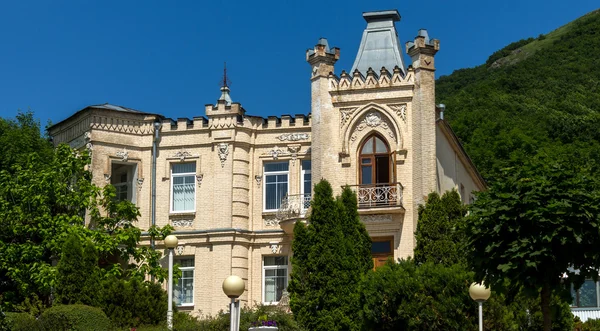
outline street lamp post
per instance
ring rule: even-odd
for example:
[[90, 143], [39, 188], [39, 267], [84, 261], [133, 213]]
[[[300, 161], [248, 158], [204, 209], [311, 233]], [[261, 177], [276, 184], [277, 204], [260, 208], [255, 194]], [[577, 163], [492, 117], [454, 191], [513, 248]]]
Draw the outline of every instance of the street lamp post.
[[226, 278], [223, 283], [222, 287], [225, 294], [231, 299], [230, 310], [230, 331], [239, 331], [239, 322], [240, 318], [239, 301], [235, 300], [245, 291], [245, 283], [240, 277], [232, 275]]
[[178, 238], [174, 235], [169, 235], [164, 239], [165, 247], [169, 250], [168, 265], [168, 301], [167, 322], [167, 326], [169, 330], [173, 330], [173, 312], [172, 308], [173, 296], [173, 261], [174, 249], [178, 243]]
[[474, 301], [478, 302], [479, 308], [479, 331], [483, 331], [483, 313], [482, 306], [485, 301], [489, 299], [491, 293], [490, 289], [485, 287], [483, 283], [472, 283], [469, 289], [470, 296]]

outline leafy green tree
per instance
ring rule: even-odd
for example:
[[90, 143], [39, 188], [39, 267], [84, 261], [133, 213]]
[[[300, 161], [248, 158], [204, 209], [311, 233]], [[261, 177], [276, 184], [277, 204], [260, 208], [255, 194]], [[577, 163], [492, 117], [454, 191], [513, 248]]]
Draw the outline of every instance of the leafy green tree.
[[[540, 297], [540, 306], [544, 319], [543, 327], [545, 331], [551, 330], [551, 314], [550, 303], [553, 291], [559, 290], [567, 283], [574, 282], [578, 288], [586, 277], [597, 277], [600, 253], [598, 238], [600, 234], [600, 194], [598, 181], [585, 161], [557, 155], [545, 156], [540, 155], [525, 161], [522, 165], [505, 169], [502, 173], [503, 180], [492, 183], [488, 191], [480, 192], [465, 222], [465, 230], [471, 250], [469, 260], [478, 280], [483, 280], [497, 291], [515, 293], [522, 290], [527, 294]], [[565, 273], [570, 277], [566, 279], [561, 278]]]
[[4, 118], [0, 118], [0, 170], [12, 171], [14, 165], [23, 165], [27, 160], [29, 154], [34, 153], [38, 155], [42, 158], [49, 158], [52, 154], [52, 146], [47, 137], [42, 135], [40, 129], [40, 123], [35, 119], [32, 111], [23, 112], [19, 111], [14, 119]]
[[96, 307], [99, 303], [99, 296], [101, 289], [99, 283], [100, 279], [98, 276], [99, 271], [98, 262], [98, 255], [96, 249], [88, 239], [82, 247], [80, 238], [75, 234], [71, 234], [66, 240], [63, 246], [60, 260], [57, 267], [56, 296], [56, 302], [63, 304], [82, 304]]
[[459, 226], [467, 210], [466, 206], [461, 201], [459, 194], [454, 190], [442, 194], [441, 199], [438, 193], [434, 192], [429, 194], [425, 206], [419, 206], [418, 214], [419, 218], [415, 235], [416, 237], [416, 245], [414, 251], [414, 259], [417, 264], [428, 262], [440, 263], [448, 266], [458, 263], [465, 263], [464, 242], [464, 237]]
[[311, 330], [358, 330], [361, 324], [357, 313], [360, 309], [359, 300], [359, 286], [361, 277], [373, 267], [370, 252], [370, 239], [358, 217], [356, 197], [347, 186], [340, 197], [334, 200], [331, 186], [327, 181], [323, 180], [314, 187], [315, 194], [311, 203], [311, 213], [308, 220], [309, 226], [299, 221], [295, 226], [294, 233], [291, 282], [288, 288], [290, 295], [290, 306], [300, 324]]
[[467, 289], [474, 276], [461, 265], [446, 266], [429, 262], [417, 266], [413, 260], [401, 260], [397, 263], [388, 263], [367, 274], [363, 283], [361, 293], [362, 313], [366, 330], [475, 330], [476, 320], [476, 304], [467, 294]]
[[[24, 310], [38, 309], [49, 304], [50, 292], [56, 281], [56, 267], [52, 266], [51, 257], [60, 255], [62, 246], [69, 234], [75, 234], [82, 239], [89, 239], [93, 242], [101, 260], [106, 266], [103, 272], [134, 277], [142, 279], [147, 275], [155, 275], [160, 282], [166, 277], [166, 270], [162, 269], [159, 262], [161, 254], [147, 247], [138, 245], [141, 238], [141, 230], [134, 226], [139, 212], [132, 203], [114, 201], [115, 189], [109, 185], [102, 189], [91, 183], [91, 173], [86, 170], [91, 157], [85, 152], [76, 152], [64, 144], [55, 149], [49, 157], [42, 158], [37, 152], [26, 155], [23, 161], [13, 164], [10, 170], [0, 170], [0, 291], [3, 295], [2, 308], [6, 310], [15, 310], [21, 303], [30, 302], [31, 307]], [[171, 227], [149, 229], [150, 236], [161, 238], [170, 233]], [[120, 260], [132, 261], [136, 262], [124, 271], [121, 267]], [[91, 218], [87, 226], [84, 221], [86, 213]]]

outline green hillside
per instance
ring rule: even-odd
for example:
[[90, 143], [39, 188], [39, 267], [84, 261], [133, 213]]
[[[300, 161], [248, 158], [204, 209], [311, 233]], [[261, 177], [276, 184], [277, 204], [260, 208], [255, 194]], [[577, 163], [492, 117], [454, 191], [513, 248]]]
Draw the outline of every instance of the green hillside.
[[600, 10], [596, 10], [548, 34], [513, 43], [491, 55], [486, 63], [473, 68], [458, 70], [448, 76], [441, 76], [437, 82], [437, 102], [446, 104], [446, 116], [471, 157], [486, 179], [493, 180], [498, 169], [539, 153], [550, 155], [567, 154], [574, 158], [585, 158], [600, 161]]

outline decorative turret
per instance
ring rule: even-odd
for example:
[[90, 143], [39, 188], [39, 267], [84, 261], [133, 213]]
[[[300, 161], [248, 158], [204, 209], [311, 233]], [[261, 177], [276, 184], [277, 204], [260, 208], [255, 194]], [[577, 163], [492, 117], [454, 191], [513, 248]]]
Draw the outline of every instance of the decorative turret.
[[333, 67], [335, 63], [339, 58], [340, 54], [340, 50], [336, 47], [330, 48], [328, 42], [326, 38], [320, 38], [318, 42], [314, 47], [314, 49], [308, 49], [306, 52], [306, 59], [309, 64], [313, 67], [312, 77], [314, 78], [316, 76], [327, 77], [330, 72], [333, 72]]
[[382, 11], [367, 12], [363, 13], [363, 18], [367, 21], [367, 26], [364, 30], [360, 46], [351, 71], [352, 72], [358, 69], [364, 76], [369, 68], [378, 71], [383, 67], [391, 69], [397, 66], [401, 69], [403, 77], [406, 72], [404, 63], [400, 49], [400, 44], [394, 22], [400, 21], [400, 16], [397, 10], [386, 10]]
[[439, 49], [439, 39], [430, 39], [426, 29], [420, 29], [413, 42], [407, 42], [406, 44], [407, 52], [411, 57], [413, 64], [412, 64], [415, 69], [435, 70], [434, 61], [434, 56]]

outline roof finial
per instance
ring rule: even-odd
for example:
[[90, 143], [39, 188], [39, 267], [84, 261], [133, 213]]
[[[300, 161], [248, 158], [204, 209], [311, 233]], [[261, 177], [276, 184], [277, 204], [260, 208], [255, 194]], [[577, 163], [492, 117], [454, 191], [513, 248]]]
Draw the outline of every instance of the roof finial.
[[231, 83], [232, 82], [228, 79], [227, 74], [226, 62], [224, 62], [224, 66], [223, 81], [221, 83], [221, 87], [229, 87], [229, 86]]
[[232, 100], [229, 94], [229, 86], [231, 83], [227, 76], [226, 62], [224, 62], [224, 70], [223, 79], [221, 83], [221, 89], [220, 89], [222, 93], [221, 98], [220, 96], [219, 101], [224, 102], [227, 106], [231, 106]]

